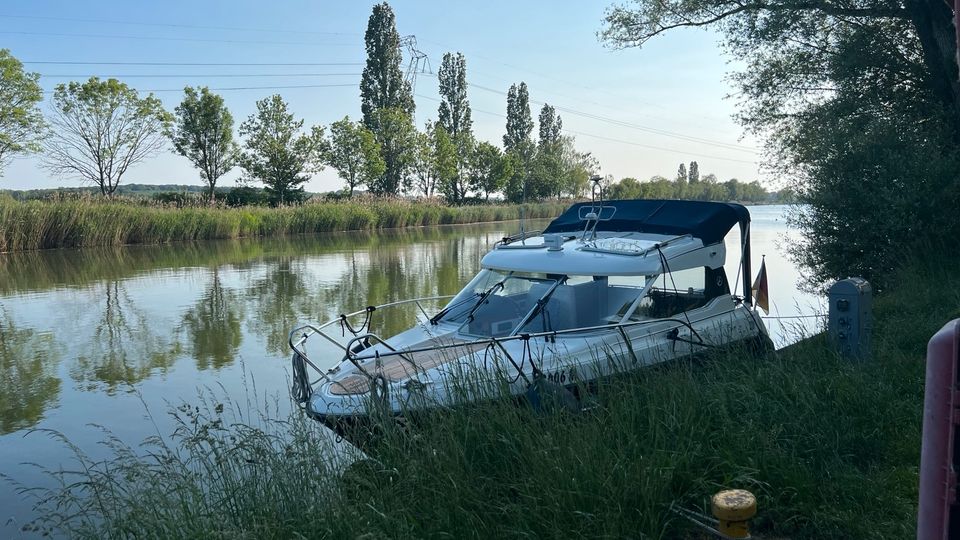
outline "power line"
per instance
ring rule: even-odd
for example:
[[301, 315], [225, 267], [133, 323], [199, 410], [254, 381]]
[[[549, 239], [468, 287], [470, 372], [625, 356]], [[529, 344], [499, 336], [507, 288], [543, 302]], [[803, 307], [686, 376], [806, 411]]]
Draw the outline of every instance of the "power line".
[[[756, 165], [755, 161], [744, 160], [726, 157], [710, 155], [706, 155], [694, 152], [680, 150], [641, 143], [599, 135], [571, 130], [563, 127], [563, 132], [614, 142], [645, 148], [674, 153], [686, 155], [697, 155], [698, 157]], [[473, 108], [470, 109], [473, 111], [506, 119], [506, 115], [489, 111]], [[420, 94], [416, 94], [417, 97], [437, 102], [442, 100]]]
[[318, 45], [334, 47], [345, 47], [359, 45], [355, 43], [330, 43], [299, 41], [280, 41], [246, 40], [215, 39], [199, 38], [156, 37], [150, 36], [93, 34], [46, 32], [7, 31], [0, 31], [0, 34], [57, 37], [76, 37], [112, 39], [164, 41], [195, 42], [216, 43], [286, 45]]
[[[687, 135], [624, 121], [560, 106], [554, 106], [557, 110], [570, 114], [650, 133], [678, 139], [717, 147], [724, 149], [757, 154], [757, 149], [724, 142]], [[469, 87], [478, 89], [506, 96], [507, 93], [496, 89], [468, 82]], [[535, 100], [529, 100], [533, 103], [543, 105], [547, 102]]]
[[[253, 90], [270, 90], [293, 89], [322, 88], [335, 88], [346, 87], [357, 88], [357, 83], [350, 83], [348, 84], [328, 84], [306, 85], [270, 86], [225, 87], [213, 88], [208, 89], [212, 91], [230, 91]], [[137, 90], [140, 92], [154, 93], [165, 92], [183, 92], [184, 88], [167, 88], [163, 89], [155, 89]], [[47, 90], [43, 93], [50, 94], [55, 91]]]
[[315, 77], [338, 76], [361, 76], [361, 73], [307, 73], [239, 74], [120, 74], [102, 75], [80, 74], [52, 74], [40, 73], [41, 77], [56, 78], [84, 78], [92, 76], [103, 78], [181, 78], [204, 77], [217, 78], [270, 77]]
[[366, 64], [362, 62], [322, 62], [300, 63], [281, 63], [277, 62], [263, 63], [214, 63], [210, 62], [202, 63], [178, 62], [99, 62], [77, 61], [22, 61], [21, 64], [54, 65], [102, 65], [125, 66], [226, 66], [245, 66], [249, 67], [254, 66], [296, 66], [300, 67], [313, 66], [359, 66]]
[[11, 15], [0, 15], [1, 18], [58, 21], [71, 22], [98, 23], [122, 25], [198, 29], [234, 31], [278, 33], [288, 34], [293, 33], [299, 34], [320, 35], [355, 36], [363, 34], [357, 33], [312, 31], [285, 29], [263, 29], [244, 27], [216, 26], [169, 23], [157, 23], [94, 19], [41, 16]]

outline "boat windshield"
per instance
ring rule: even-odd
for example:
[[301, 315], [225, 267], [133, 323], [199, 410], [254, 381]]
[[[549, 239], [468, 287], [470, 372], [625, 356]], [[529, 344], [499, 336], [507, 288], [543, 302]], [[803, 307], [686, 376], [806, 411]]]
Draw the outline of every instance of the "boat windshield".
[[438, 321], [460, 323], [462, 331], [466, 334], [483, 337], [499, 337], [509, 335], [557, 281], [542, 274], [536, 274], [513, 272], [500, 272], [484, 268], [434, 319]]

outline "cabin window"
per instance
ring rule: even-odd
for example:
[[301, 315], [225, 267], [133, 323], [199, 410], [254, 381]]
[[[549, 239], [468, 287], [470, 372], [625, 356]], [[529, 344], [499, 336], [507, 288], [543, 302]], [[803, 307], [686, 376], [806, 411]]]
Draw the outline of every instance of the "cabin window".
[[469, 308], [459, 311], [455, 318], [443, 319], [463, 323], [463, 330], [469, 335], [500, 337], [508, 335], [517, 327], [538, 302], [556, 283], [556, 279], [547, 279], [544, 274], [536, 274], [512, 272], [479, 293], [472, 293], [466, 296], [465, 301]]
[[707, 266], [676, 271], [657, 276], [646, 296], [641, 300], [636, 309], [631, 315], [629, 320], [634, 321], [655, 318], [667, 318], [702, 307], [714, 298], [730, 292], [723, 269], [712, 269]]

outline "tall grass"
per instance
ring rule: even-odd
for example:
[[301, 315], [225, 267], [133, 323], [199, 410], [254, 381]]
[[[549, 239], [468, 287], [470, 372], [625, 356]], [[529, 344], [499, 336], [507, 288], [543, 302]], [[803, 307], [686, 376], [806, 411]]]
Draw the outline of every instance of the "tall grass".
[[960, 278], [939, 263], [906, 269], [902, 288], [887, 291], [876, 305], [875, 350], [871, 360], [856, 363], [838, 358], [820, 336], [762, 358], [734, 352], [639, 372], [597, 387], [594, 407], [577, 415], [562, 411], [544, 414], [503, 401], [443, 411], [413, 431], [387, 430], [373, 460], [361, 460], [342, 473], [343, 448], [299, 414], [280, 419], [238, 414], [240, 409], [227, 403], [226, 410], [208, 398], [175, 410], [181, 426], [170, 443], [154, 438], [146, 449], [132, 449], [114, 440], [115, 457], [99, 462], [78, 456], [82, 465], [76, 473], [53, 472], [62, 487], [40, 493], [41, 524], [76, 538], [200, 538], [227, 537], [285, 538], [564, 537], [695, 538], [698, 532], [670, 508], [706, 510], [709, 495], [724, 487], [748, 488], [758, 494], [760, 513], [753, 526], [763, 536], [798, 538], [906, 538], [915, 528], [925, 342], [948, 318], [960, 316]]
[[[0, 252], [69, 247], [112, 246], [131, 244], [145, 244], [181, 241], [284, 235], [498, 221], [516, 219], [520, 216], [520, 205], [486, 205], [450, 207], [435, 203], [398, 200], [337, 201], [310, 203], [299, 206], [279, 208], [250, 207], [226, 208], [144, 206], [121, 200], [111, 201], [90, 198], [43, 201], [17, 201], [8, 196], [0, 196]], [[526, 205], [526, 218], [554, 218], [568, 205], [564, 202]]]

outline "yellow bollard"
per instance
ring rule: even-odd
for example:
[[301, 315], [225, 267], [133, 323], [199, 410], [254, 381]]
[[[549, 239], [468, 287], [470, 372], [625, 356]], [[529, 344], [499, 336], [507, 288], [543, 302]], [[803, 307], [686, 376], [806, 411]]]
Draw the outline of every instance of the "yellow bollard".
[[750, 538], [749, 527], [749, 519], [755, 516], [757, 511], [757, 504], [755, 496], [749, 491], [739, 489], [720, 491], [712, 497], [712, 514], [719, 520], [718, 531], [730, 538], [744, 539]]

